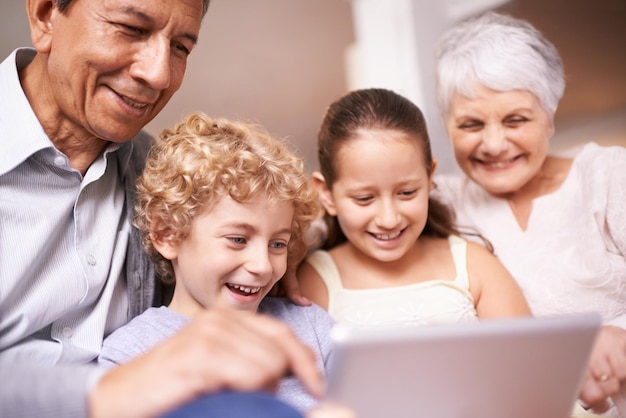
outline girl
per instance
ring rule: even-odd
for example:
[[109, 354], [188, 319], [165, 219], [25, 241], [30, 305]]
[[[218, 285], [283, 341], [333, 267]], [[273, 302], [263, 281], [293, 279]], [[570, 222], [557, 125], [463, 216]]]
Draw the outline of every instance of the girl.
[[419, 108], [407, 99], [385, 88], [353, 91], [332, 104], [328, 109], [319, 132], [319, 161], [321, 172], [313, 173], [313, 180], [327, 215], [328, 236], [322, 250], [314, 251], [298, 269], [298, 281], [303, 294], [327, 310], [336, 321], [356, 326], [377, 327], [477, 320], [481, 318], [523, 316], [531, 313], [520, 289], [503, 266], [490, 251], [479, 244], [465, 241], [453, 224], [453, 213], [430, 196], [436, 163], [432, 156], [425, 120]]

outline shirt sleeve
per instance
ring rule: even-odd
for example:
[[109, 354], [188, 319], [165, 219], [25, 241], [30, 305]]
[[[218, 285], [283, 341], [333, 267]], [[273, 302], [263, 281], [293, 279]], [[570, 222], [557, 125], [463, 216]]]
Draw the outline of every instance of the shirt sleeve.
[[622, 315], [618, 316], [607, 322], [606, 325], [610, 325], [619, 327], [623, 329], [626, 329], [626, 313]]
[[102, 374], [101, 369], [92, 365], [70, 366], [47, 366], [11, 364], [0, 367], [0, 381], [5, 382], [0, 385], [0, 417], [7, 418], [37, 417], [56, 418], [83, 418], [87, 416], [87, 397], [89, 382]]
[[331, 316], [322, 308], [315, 304], [312, 304], [309, 308], [316, 333], [321, 359], [324, 366], [324, 373], [327, 370], [332, 352], [331, 330], [335, 323]]
[[156, 330], [147, 326], [136, 326], [137, 322], [142, 317], [139, 316], [125, 326], [119, 328], [105, 339], [97, 360], [98, 364], [103, 367], [109, 368], [129, 362], [130, 360], [143, 354], [163, 338]]
[[460, 175], [444, 174], [435, 175], [434, 182], [435, 186], [431, 192], [431, 195], [443, 203], [450, 206], [455, 207], [459, 204], [462, 182], [462, 178]]
[[626, 258], [626, 148], [616, 146], [609, 148], [610, 153], [609, 166], [607, 171], [611, 174], [608, 180], [608, 190], [606, 214], [606, 221], [608, 232], [612, 240], [622, 257]]

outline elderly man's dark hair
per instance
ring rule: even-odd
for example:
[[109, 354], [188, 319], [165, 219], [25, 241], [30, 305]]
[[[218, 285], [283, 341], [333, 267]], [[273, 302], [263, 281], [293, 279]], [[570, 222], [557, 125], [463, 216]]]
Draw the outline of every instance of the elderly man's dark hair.
[[[56, 0], [56, 5], [59, 11], [64, 12], [65, 12], [72, 2], [74, 0]], [[203, 0], [203, 16], [205, 15], [208, 9], [210, 2], [210, 0]]]

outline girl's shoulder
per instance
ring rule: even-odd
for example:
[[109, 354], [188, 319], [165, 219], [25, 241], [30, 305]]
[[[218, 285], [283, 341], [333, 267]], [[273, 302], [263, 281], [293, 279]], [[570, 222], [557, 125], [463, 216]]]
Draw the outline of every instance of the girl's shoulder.
[[465, 239], [457, 235], [451, 235], [447, 237], [436, 237], [423, 235], [417, 240], [420, 246], [419, 251], [428, 252], [432, 252], [433, 254], [440, 253], [449, 253], [454, 247], [463, 245], [467, 242]]

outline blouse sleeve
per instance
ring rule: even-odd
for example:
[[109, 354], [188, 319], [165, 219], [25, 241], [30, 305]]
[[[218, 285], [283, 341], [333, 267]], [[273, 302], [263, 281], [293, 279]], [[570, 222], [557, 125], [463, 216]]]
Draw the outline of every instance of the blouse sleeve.
[[452, 174], [439, 174], [434, 177], [435, 188], [432, 190], [431, 195], [443, 203], [451, 206], [456, 209], [460, 203], [464, 178], [462, 175]]
[[607, 231], [617, 250], [626, 259], [626, 148], [616, 146], [608, 148], [609, 152], [609, 165], [606, 169], [610, 176], [608, 183], [606, 218], [606, 223]]

